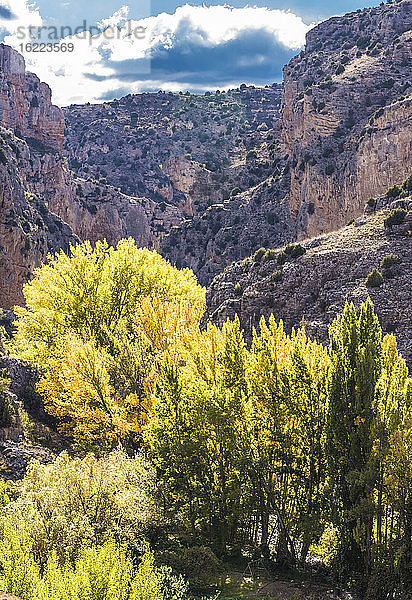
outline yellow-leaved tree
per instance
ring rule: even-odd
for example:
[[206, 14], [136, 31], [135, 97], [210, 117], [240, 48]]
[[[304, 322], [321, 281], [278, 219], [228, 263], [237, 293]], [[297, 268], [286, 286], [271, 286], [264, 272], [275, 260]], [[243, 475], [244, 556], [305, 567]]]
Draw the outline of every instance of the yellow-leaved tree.
[[112, 447], [121, 442], [132, 447], [139, 443], [142, 424], [146, 422], [154, 382], [165, 353], [177, 356], [183, 352], [190, 334], [198, 328], [204, 310], [205, 292], [189, 269], [178, 270], [155, 252], [137, 247], [132, 239], [119, 241], [115, 249], [102, 240], [92, 246], [89, 241], [72, 248], [68, 254], [62, 251], [37, 270], [32, 280], [24, 288], [26, 306], [14, 309], [18, 315], [14, 349], [17, 354], [37, 364], [44, 373], [38, 388], [44, 397], [47, 410], [58, 419], [61, 429], [78, 446], [85, 448], [99, 448]]

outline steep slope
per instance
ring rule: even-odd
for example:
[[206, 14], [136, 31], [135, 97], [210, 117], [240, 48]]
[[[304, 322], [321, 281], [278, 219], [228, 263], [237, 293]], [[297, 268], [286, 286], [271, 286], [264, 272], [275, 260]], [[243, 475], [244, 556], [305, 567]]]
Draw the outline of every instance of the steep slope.
[[143, 195], [159, 202], [166, 201], [175, 205], [186, 215], [190, 216], [227, 197], [235, 185], [241, 189], [249, 188], [251, 178], [258, 181], [246, 163], [246, 155], [255, 149], [254, 132], [271, 128], [279, 117], [282, 89], [280, 85], [264, 88], [245, 87], [227, 92], [201, 95], [154, 93], [129, 95], [119, 100], [96, 105], [74, 105], [64, 109], [67, 126], [65, 151], [72, 169], [82, 176], [107, 181], [129, 195]]
[[48, 208], [46, 199], [35, 194], [26, 181], [30, 173], [37, 171], [39, 180], [43, 180], [41, 171], [49, 171], [56, 164], [63, 141], [64, 121], [62, 111], [50, 103], [51, 90], [34, 75], [26, 72], [23, 57], [9, 47], [0, 44], [0, 279], [0, 307], [9, 308], [22, 300], [22, 286], [29, 278], [34, 268], [46, 259], [48, 252], [64, 248], [76, 239], [69, 227]]
[[48, 253], [64, 248], [68, 248], [69, 243], [73, 243], [76, 239], [69, 227], [56, 215], [50, 211], [44, 199], [29, 192], [22, 174], [22, 167], [28, 169], [31, 158], [31, 152], [27, 142], [15, 137], [11, 131], [0, 128], [0, 288], [0, 307], [11, 308], [15, 304], [23, 301], [22, 286], [30, 277], [34, 269], [46, 259]]
[[[273, 313], [276, 320], [283, 320], [287, 330], [299, 326], [303, 318], [308, 333], [321, 341], [326, 341], [329, 324], [342, 309], [346, 301], [352, 301], [359, 305], [369, 294], [374, 304], [384, 330], [395, 334], [401, 351], [412, 366], [412, 198], [401, 199], [388, 206], [386, 198], [379, 198], [374, 203], [376, 207], [387, 206], [370, 215], [371, 209], [367, 206], [366, 213], [351, 224], [336, 232], [309, 239], [289, 248], [257, 252], [254, 256], [230, 266], [212, 282], [207, 295], [207, 318], [212, 322], [222, 324], [226, 319], [237, 314], [249, 337], [254, 326], [258, 327], [261, 316], [267, 317]], [[406, 213], [400, 213], [404, 218], [402, 223], [391, 227], [385, 226], [384, 221], [394, 207], [404, 208]], [[375, 287], [368, 287], [365, 282], [368, 275], [375, 267], [383, 273], [383, 283]], [[398, 257], [397, 263], [391, 266], [381, 267], [382, 260], [390, 254]], [[395, 259], [386, 259], [387, 265]]]
[[249, 253], [261, 237], [262, 223], [266, 226], [267, 240], [278, 238], [279, 244], [287, 236], [294, 236], [288, 230], [289, 217], [288, 208], [277, 199], [289, 189], [284, 184], [283, 162], [279, 154], [280, 135], [279, 122], [283, 86], [275, 85], [262, 88], [242, 85], [240, 89], [197, 95], [164, 93], [132, 95], [101, 105], [70, 106], [65, 111], [67, 126], [65, 150], [70, 165], [79, 175], [107, 181], [129, 194], [143, 194], [170, 211], [176, 206], [174, 227], [163, 223], [164, 238], [159, 239], [159, 251], [176, 265], [192, 267], [202, 283], [207, 283], [227, 264]]
[[282, 119], [282, 148], [291, 159], [290, 208], [297, 225], [297, 233], [300, 237], [337, 229], [353, 218], [359, 216], [368, 197], [381, 194], [393, 184], [408, 177], [412, 163], [412, 98], [411, 64], [412, 60], [412, 3], [408, 0], [402, 0], [328, 20], [308, 32], [305, 49], [284, 68], [284, 109]]

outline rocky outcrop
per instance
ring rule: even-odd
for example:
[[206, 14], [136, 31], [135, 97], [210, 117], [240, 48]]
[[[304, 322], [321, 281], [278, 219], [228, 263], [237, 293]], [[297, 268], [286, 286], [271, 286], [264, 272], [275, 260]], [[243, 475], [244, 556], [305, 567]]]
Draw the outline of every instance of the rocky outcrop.
[[30, 148], [26, 142], [18, 138], [9, 131], [1, 128], [0, 135], [0, 306], [7, 309], [23, 302], [22, 287], [30, 278], [34, 269], [46, 260], [48, 253], [62, 249], [68, 249], [70, 243], [74, 243], [76, 239], [71, 230], [57, 215], [51, 212], [43, 198], [31, 192], [27, 182], [26, 173], [32, 156]]
[[[56, 456], [52, 451], [42, 446], [38, 446], [27, 444], [23, 442], [14, 442], [9, 440], [5, 442], [0, 442], [0, 476], [6, 480], [21, 480], [25, 475], [30, 461], [35, 460], [45, 463], [51, 462]], [[2, 597], [0, 594], [0, 600]]]
[[[265, 252], [260, 252], [244, 261], [235, 263], [214, 279], [207, 293], [207, 319], [220, 325], [228, 318], [233, 318], [237, 314], [249, 340], [253, 327], [258, 327], [261, 316], [267, 318], [272, 312], [277, 322], [283, 320], [287, 330], [300, 325], [303, 319], [308, 334], [323, 342], [328, 339], [328, 326], [344, 306], [346, 301], [352, 301], [358, 305], [370, 295], [384, 331], [394, 333], [401, 351], [412, 367], [412, 307], [410, 301], [412, 294], [412, 198], [395, 201], [395, 207], [405, 207], [408, 212], [402, 224], [385, 228], [384, 221], [392, 207], [386, 208], [374, 214], [365, 214], [341, 230], [301, 242], [306, 253], [296, 258], [292, 258], [293, 254], [281, 254], [284, 248]], [[377, 287], [368, 287], [365, 282], [368, 275], [375, 268], [382, 271], [383, 283]], [[390, 254], [398, 257], [396, 264], [385, 268], [381, 266], [383, 259]], [[375, 202], [376, 206], [384, 204], [382, 199]]]
[[35, 74], [26, 72], [24, 58], [17, 52], [8, 46], [0, 43], [0, 122], [3, 126], [16, 132], [19, 136], [38, 140], [51, 148], [61, 150], [64, 137], [64, 118], [62, 110], [51, 103], [51, 90], [47, 84], [40, 81]]
[[412, 55], [412, 5], [410, 0], [401, 0], [393, 3], [331, 19], [308, 31], [305, 51], [292, 60], [284, 69], [284, 108], [282, 118], [282, 150], [291, 158], [291, 170], [289, 202], [291, 213], [296, 222], [296, 236], [303, 237], [337, 229], [352, 219], [359, 216], [368, 197], [378, 195], [409, 174], [412, 162], [411, 151], [411, 96], [410, 66]]
[[[39, 379], [39, 374], [34, 368], [24, 361], [6, 356], [0, 356], [0, 403], [1, 411], [0, 434], [0, 477], [14, 480], [21, 479], [25, 475], [28, 463], [33, 459], [45, 462], [52, 460], [55, 455], [53, 450], [62, 450], [67, 446], [61, 436], [56, 432], [55, 419], [45, 412], [42, 396], [35, 390]], [[6, 380], [6, 390], [2, 383]]]

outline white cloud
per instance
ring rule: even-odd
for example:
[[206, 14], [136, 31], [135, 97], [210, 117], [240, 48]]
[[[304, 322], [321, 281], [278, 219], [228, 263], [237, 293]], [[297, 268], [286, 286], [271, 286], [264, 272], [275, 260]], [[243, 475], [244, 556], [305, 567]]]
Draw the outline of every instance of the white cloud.
[[[206, 89], [218, 82], [221, 89], [240, 82], [249, 75], [271, 77], [274, 64], [278, 70], [289, 57], [304, 44], [305, 35], [309, 28], [302, 19], [289, 11], [247, 7], [243, 8], [232, 8], [228, 6], [196, 6], [185, 5], [177, 8], [173, 14], [163, 13], [137, 21], [128, 18], [129, 9], [124, 5], [113, 15], [99, 24], [100, 28], [110, 28], [112, 39], [99, 35], [91, 36], [88, 32], [80, 36], [65, 37], [63, 41], [74, 43], [74, 52], [24, 53], [28, 69], [33, 71], [53, 88], [53, 101], [61, 105], [100, 100], [111, 96], [137, 92], [141, 89]], [[17, 37], [17, 25], [42, 25], [41, 17], [37, 8], [22, 0], [12, 0], [17, 20], [6, 24], [10, 33], [4, 41], [19, 50], [22, 40]], [[130, 31], [142, 31], [146, 32], [142, 40]], [[150, 74], [150, 56], [153, 68]]]
[[43, 21], [38, 8], [35, 3], [28, 0], [0, 0], [0, 7], [10, 11], [15, 18], [8, 20], [0, 18], [0, 33], [8, 33], [6, 32], [14, 33], [18, 26], [22, 26], [27, 27], [31, 25], [36, 27], [41, 26]]

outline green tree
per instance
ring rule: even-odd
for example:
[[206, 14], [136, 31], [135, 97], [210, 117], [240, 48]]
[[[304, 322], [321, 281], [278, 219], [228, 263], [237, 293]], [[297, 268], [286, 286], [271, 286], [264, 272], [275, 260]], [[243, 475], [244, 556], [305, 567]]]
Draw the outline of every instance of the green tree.
[[371, 301], [367, 299], [358, 312], [353, 304], [346, 304], [343, 314], [335, 319], [329, 330], [331, 367], [328, 396], [326, 442], [329, 478], [332, 491], [332, 520], [341, 533], [341, 543], [339, 559], [343, 569], [341, 576], [348, 580], [354, 577], [361, 587], [365, 582], [364, 577], [370, 573], [371, 563], [373, 516], [373, 492], [377, 476], [376, 462], [373, 454], [374, 432], [374, 406], [375, 390], [382, 370], [382, 332]]
[[198, 286], [193, 273], [187, 269], [179, 270], [173, 267], [157, 253], [137, 248], [132, 239], [120, 241], [116, 248], [109, 247], [106, 242], [99, 242], [93, 247], [87, 242], [71, 249], [70, 255], [61, 252], [36, 271], [35, 276], [24, 288], [26, 307], [17, 307], [17, 333], [14, 340], [15, 353], [40, 365], [44, 375], [39, 386], [49, 413], [57, 417], [60, 429], [81, 449], [110, 449], [120, 443], [134, 450], [141, 441], [141, 426], [147, 419], [153, 382], [165, 352], [176, 352], [192, 328], [198, 327], [204, 308], [204, 289]]
[[175, 500], [174, 507], [183, 509], [194, 531], [197, 524], [223, 549], [228, 541], [234, 539], [242, 512], [242, 487], [247, 481], [246, 470], [242, 468], [247, 455], [245, 420], [245, 351], [243, 337], [237, 320], [225, 322], [222, 331], [211, 325], [194, 340], [185, 366], [180, 369], [171, 359], [166, 360], [157, 386], [154, 415], [147, 428], [146, 435], [154, 462], [161, 470], [165, 482]]

